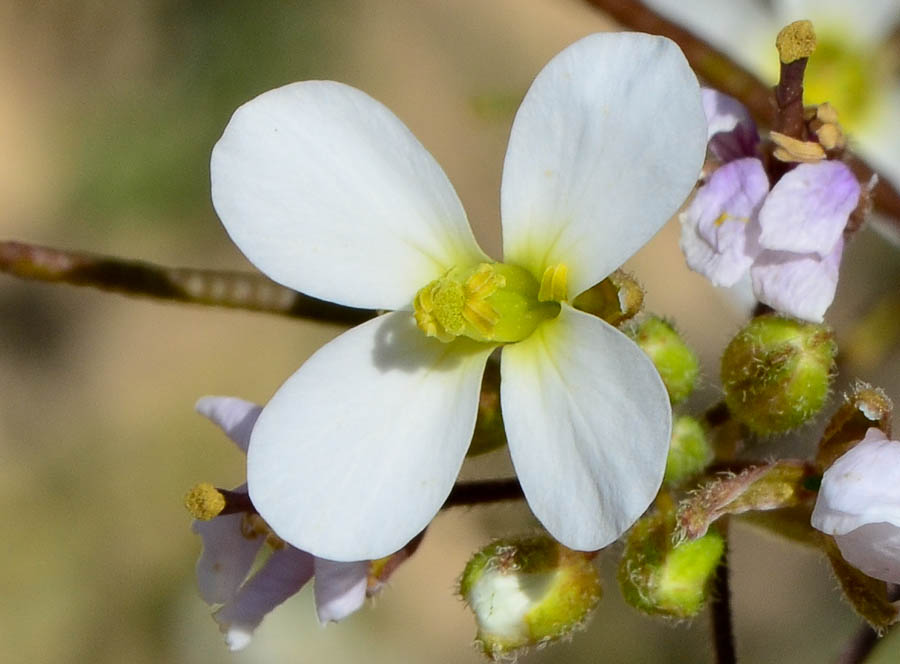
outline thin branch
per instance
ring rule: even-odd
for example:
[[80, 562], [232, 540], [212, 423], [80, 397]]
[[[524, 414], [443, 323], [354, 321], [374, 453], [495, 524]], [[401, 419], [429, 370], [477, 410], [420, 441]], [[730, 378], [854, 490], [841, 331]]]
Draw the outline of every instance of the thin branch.
[[315, 299], [279, 285], [260, 274], [169, 267], [89, 253], [71, 252], [10, 241], [0, 241], [0, 271], [25, 279], [85, 286], [132, 296], [144, 296], [187, 303], [249, 310], [332, 323], [354, 325], [374, 317], [375, 311], [349, 308]]
[[[775, 110], [771, 89], [749, 71], [681, 26], [658, 15], [636, 0], [586, 0], [628, 29], [666, 36], [678, 43], [695, 72], [712, 87], [739, 99], [749, 110], [756, 121], [768, 127], [773, 125]], [[895, 233], [900, 233], [900, 194], [887, 178], [879, 177], [878, 182], [872, 193], [875, 208], [888, 217], [886, 221]], [[844, 160], [862, 184], [868, 183], [876, 171], [862, 159], [848, 150], [845, 154]], [[775, 51], [773, 34], [773, 57], [777, 57]]]
[[446, 509], [459, 506], [471, 506], [496, 502], [523, 499], [524, 494], [517, 479], [494, 480], [463, 482], [457, 482], [441, 509]]
[[726, 536], [726, 547], [715, 573], [711, 595], [710, 610], [716, 664], [736, 664], [736, 654], [734, 634], [732, 621], [730, 579], [730, 573], [728, 559], [727, 521], [723, 520], [719, 522]]

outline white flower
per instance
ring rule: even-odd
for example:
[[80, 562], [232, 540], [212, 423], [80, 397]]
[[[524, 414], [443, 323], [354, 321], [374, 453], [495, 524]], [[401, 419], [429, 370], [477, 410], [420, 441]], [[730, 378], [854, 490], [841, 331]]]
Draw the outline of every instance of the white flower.
[[504, 168], [501, 198], [505, 264], [493, 263], [477, 246], [455, 191], [433, 158], [389, 110], [357, 89], [329, 81], [300, 82], [267, 92], [237, 110], [212, 154], [212, 201], [231, 238], [256, 266], [279, 282], [313, 296], [350, 306], [394, 310], [344, 333], [314, 354], [273, 396], [253, 430], [248, 458], [249, 493], [256, 508], [278, 534], [297, 547], [336, 561], [377, 558], [396, 550], [430, 523], [451, 490], [472, 436], [484, 364], [493, 350], [503, 344], [501, 402], [512, 459], [530, 507], [549, 532], [572, 549], [597, 549], [614, 540], [646, 509], [661, 483], [672, 424], [668, 397], [654, 366], [631, 340], [603, 321], [570, 307], [570, 300], [608, 275], [657, 232], [692, 189], [704, 158], [706, 130], [697, 82], [677, 46], [663, 38], [639, 34], [598, 34], [585, 38], [560, 53], [538, 75], [515, 118]]
[[[315, 576], [314, 591], [318, 618], [323, 623], [343, 619], [361, 607], [366, 597], [370, 562], [335, 562], [319, 558], [275, 539], [273, 550], [260, 568], [251, 575], [251, 569], [265, 542], [272, 539], [264, 524], [253, 521], [253, 516], [245, 513], [220, 515], [208, 521], [195, 520], [191, 528], [203, 538], [203, 550], [196, 569], [200, 595], [206, 603], [218, 607], [213, 614], [231, 650], [240, 650], [247, 646], [255, 629], [269, 612], [296, 593]], [[251, 430], [262, 409], [255, 404], [231, 397], [205, 397], [197, 402], [197, 410], [221, 428], [240, 449], [246, 452]], [[241, 485], [234, 492], [246, 494], [246, 485]]]
[[864, 439], [835, 461], [823, 476], [811, 521], [813, 527], [834, 538], [845, 560], [871, 577], [894, 583], [900, 583], [900, 441], [889, 440], [878, 428], [870, 428]]
[[900, 80], [896, 75], [893, 63], [896, 50], [889, 37], [900, 24], [900, 4], [895, 0], [872, 0], [862, 3], [851, 0], [771, 0], [765, 3], [754, 0], [646, 0], [646, 4], [677, 21], [761, 76], [773, 85], [778, 77], [778, 58], [774, 44], [777, 33], [786, 25], [796, 20], [807, 19], [812, 21], [817, 35], [817, 50], [810, 59], [805, 80], [805, 101], [809, 104], [829, 102], [838, 110], [842, 124], [858, 144], [859, 151], [896, 184], [900, 184]]

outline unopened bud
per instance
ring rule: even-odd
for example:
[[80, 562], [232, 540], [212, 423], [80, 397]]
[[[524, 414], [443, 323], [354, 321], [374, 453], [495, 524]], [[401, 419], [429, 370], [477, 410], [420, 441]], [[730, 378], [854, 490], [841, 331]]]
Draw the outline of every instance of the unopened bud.
[[601, 597], [600, 581], [589, 554], [569, 550], [549, 537], [541, 536], [521, 540], [507, 539], [497, 541], [478, 552], [468, 563], [459, 584], [459, 592], [475, 614], [478, 629], [476, 642], [487, 656], [493, 659], [510, 656], [527, 647], [552, 641], [567, 634], [583, 624]]
[[679, 416], [673, 423], [672, 438], [667, 460], [664, 478], [664, 484], [671, 486], [676, 486], [697, 475], [703, 471], [712, 460], [713, 456], [713, 451], [702, 425], [697, 419], [689, 416]]
[[630, 532], [626, 541], [625, 551], [618, 570], [618, 580], [626, 602], [645, 613], [676, 618], [686, 618], [696, 615], [702, 608], [708, 594], [710, 582], [725, 549], [725, 540], [714, 528], [698, 539], [675, 543], [674, 532], [675, 519], [671, 509], [649, 515], [638, 521]]
[[575, 308], [600, 317], [612, 325], [617, 326], [632, 318], [641, 311], [644, 297], [644, 291], [638, 282], [630, 275], [620, 270], [616, 270], [605, 279], [577, 296], [572, 303]]
[[832, 331], [827, 326], [774, 316], [762, 316], [752, 320], [729, 344], [722, 357], [721, 377], [726, 403], [733, 416], [757, 434], [769, 434], [787, 431], [804, 423], [821, 409], [828, 394], [834, 360], [837, 350]]
[[627, 332], [651, 359], [659, 372], [672, 403], [679, 403], [688, 397], [694, 389], [699, 372], [699, 362], [695, 353], [682, 339], [672, 326], [663, 319], [654, 316], [645, 319]]

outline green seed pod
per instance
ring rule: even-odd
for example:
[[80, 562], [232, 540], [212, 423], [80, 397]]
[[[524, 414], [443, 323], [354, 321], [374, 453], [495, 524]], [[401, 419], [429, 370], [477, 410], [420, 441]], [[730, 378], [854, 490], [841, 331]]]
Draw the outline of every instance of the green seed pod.
[[469, 561], [460, 580], [459, 591], [475, 615], [478, 631], [475, 641], [491, 660], [513, 656], [527, 647], [555, 640], [582, 625], [601, 597], [600, 581], [591, 560], [591, 554], [569, 550], [547, 536], [499, 540], [481, 550]]
[[690, 618], [702, 609], [708, 593], [710, 583], [725, 548], [724, 539], [714, 528], [698, 539], [674, 544], [674, 510], [668, 510], [664, 513], [657, 512], [640, 519], [629, 533], [617, 576], [625, 601], [644, 613], [675, 618]]
[[653, 316], [647, 318], [627, 331], [628, 333], [652, 360], [661, 376], [673, 404], [679, 403], [688, 397], [694, 389], [699, 372], [699, 362], [697, 356], [669, 323], [658, 317]]
[[664, 482], [668, 486], [677, 486], [702, 472], [713, 459], [713, 450], [708, 440], [702, 424], [695, 418], [687, 416], [678, 416], [673, 424], [672, 439], [667, 459]]
[[754, 318], [729, 344], [722, 357], [721, 377], [726, 403], [733, 416], [757, 434], [770, 434], [788, 431], [804, 423], [822, 408], [828, 394], [837, 349], [833, 333], [829, 327], [771, 315]]

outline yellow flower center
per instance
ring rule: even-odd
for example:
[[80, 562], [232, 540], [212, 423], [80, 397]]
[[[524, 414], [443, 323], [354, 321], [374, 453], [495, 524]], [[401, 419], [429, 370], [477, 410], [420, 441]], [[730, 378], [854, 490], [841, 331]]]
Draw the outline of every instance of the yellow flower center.
[[413, 305], [417, 325], [427, 335], [448, 343], [461, 335], [480, 342], [513, 343], [527, 338], [541, 321], [556, 317], [560, 310], [559, 301], [565, 300], [567, 268], [563, 265], [548, 268], [540, 284], [526, 269], [517, 266], [501, 263], [482, 263], [466, 269], [453, 268], [439, 279], [429, 283], [416, 294]]

